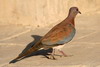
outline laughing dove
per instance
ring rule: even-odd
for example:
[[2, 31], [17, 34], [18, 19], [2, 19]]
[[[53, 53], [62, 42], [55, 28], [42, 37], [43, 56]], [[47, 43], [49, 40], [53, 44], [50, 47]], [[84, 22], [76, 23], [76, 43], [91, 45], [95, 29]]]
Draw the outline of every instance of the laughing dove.
[[[75, 34], [76, 30], [75, 29], [75, 25], [74, 20], [77, 14], [80, 13], [81, 15], [81, 13], [78, 9], [77, 7], [72, 7], [69, 9], [69, 13], [67, 18], [66, 18], [60, 23], [55, 26], [43, 37], [33, 46], [31, 46], [33, 47], [29, 49], [24, 53], [20, 55], [16, 58], [13, 60], [18, 60], [27, 56], [33, 52], [37, 51], [41, 48], [47, 49], [52, 48], [53, 48], [53, 50], [51, 54], [51, 56], [54, 60], [55, 59], [54, 54], [54, 50], [57, 49], [65, 56], [67, 55], [60, 49], [65, 45], [63, 44], [67, 43], [72, 40]], [[10, 63], [12, 63], [11, 61]]]

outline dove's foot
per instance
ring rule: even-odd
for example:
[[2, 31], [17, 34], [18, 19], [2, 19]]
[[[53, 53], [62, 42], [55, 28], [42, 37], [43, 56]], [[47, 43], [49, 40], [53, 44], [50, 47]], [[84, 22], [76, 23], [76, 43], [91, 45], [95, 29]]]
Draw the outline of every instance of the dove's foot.
[[54, 48], [51, 54], [50, 59], [55, 60], [57, 59], [54, 57], [55, 53], [55, 49]]
[[56, 60], [56, 59], [52, 54], [49, 59]]
[[[62, 51], [63, 50], [58, 50], [64, 57], [68, 57], [69, 56]], [[61, 57], [62, 57], [62, 56], [61, 55]]]

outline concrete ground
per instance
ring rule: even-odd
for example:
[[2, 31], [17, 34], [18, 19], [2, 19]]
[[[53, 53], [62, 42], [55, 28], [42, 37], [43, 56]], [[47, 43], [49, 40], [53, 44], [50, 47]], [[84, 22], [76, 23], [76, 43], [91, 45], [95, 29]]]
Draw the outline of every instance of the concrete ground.
[[[48, 26], [48, 27], [32, 29], [19, 25], [1, 25], [0, 28], [0, 67], [100, 67], [100, 28], [99, 30], [100, 24], [100, 14], [97, 14], [93, 15], [83, 15], [76, 18], [76, 27], [77, 31], [76, 35], [72, 41], [66, 44], [64, 45], [66, 45], [63, 49], [63, 51], [69, 55], [71, 55], [72, 56], [64, 57], [56, 56], [57, 60], [52, 60], [45, 58], [41, 52], [45, 52], [46, 51], [42, 51], [38, 52], [41, 54], [34, 55], [21, 60], [13, 64], [9, 64], [9, 62], [19, 55], [27, 45], [33, 45], [31, 44], [35, 42], [33, 41], [37, 41], [52, 28], [52, 26]], [[61, 55], [58, 52], [56, 53], [59, 55]]]

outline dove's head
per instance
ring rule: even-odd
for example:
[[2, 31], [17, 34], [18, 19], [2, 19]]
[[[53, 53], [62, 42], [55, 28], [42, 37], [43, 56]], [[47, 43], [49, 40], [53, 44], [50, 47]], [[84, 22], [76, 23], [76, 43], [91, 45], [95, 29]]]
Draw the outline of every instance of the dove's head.
[[69, 16], [74, 17], [79, 13], [80, 15], [81, 13], [77, 7], [71, 7], [69, 10]]

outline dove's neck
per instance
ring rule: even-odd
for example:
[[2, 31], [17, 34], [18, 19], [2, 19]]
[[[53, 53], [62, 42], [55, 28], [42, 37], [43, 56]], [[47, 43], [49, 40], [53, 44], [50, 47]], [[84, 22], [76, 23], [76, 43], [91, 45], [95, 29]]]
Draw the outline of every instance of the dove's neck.
[[71, 14], [69, 14], [67, 18], [67, 20], [68, 20], [75, 26], [74, 20], [76, 16]]

